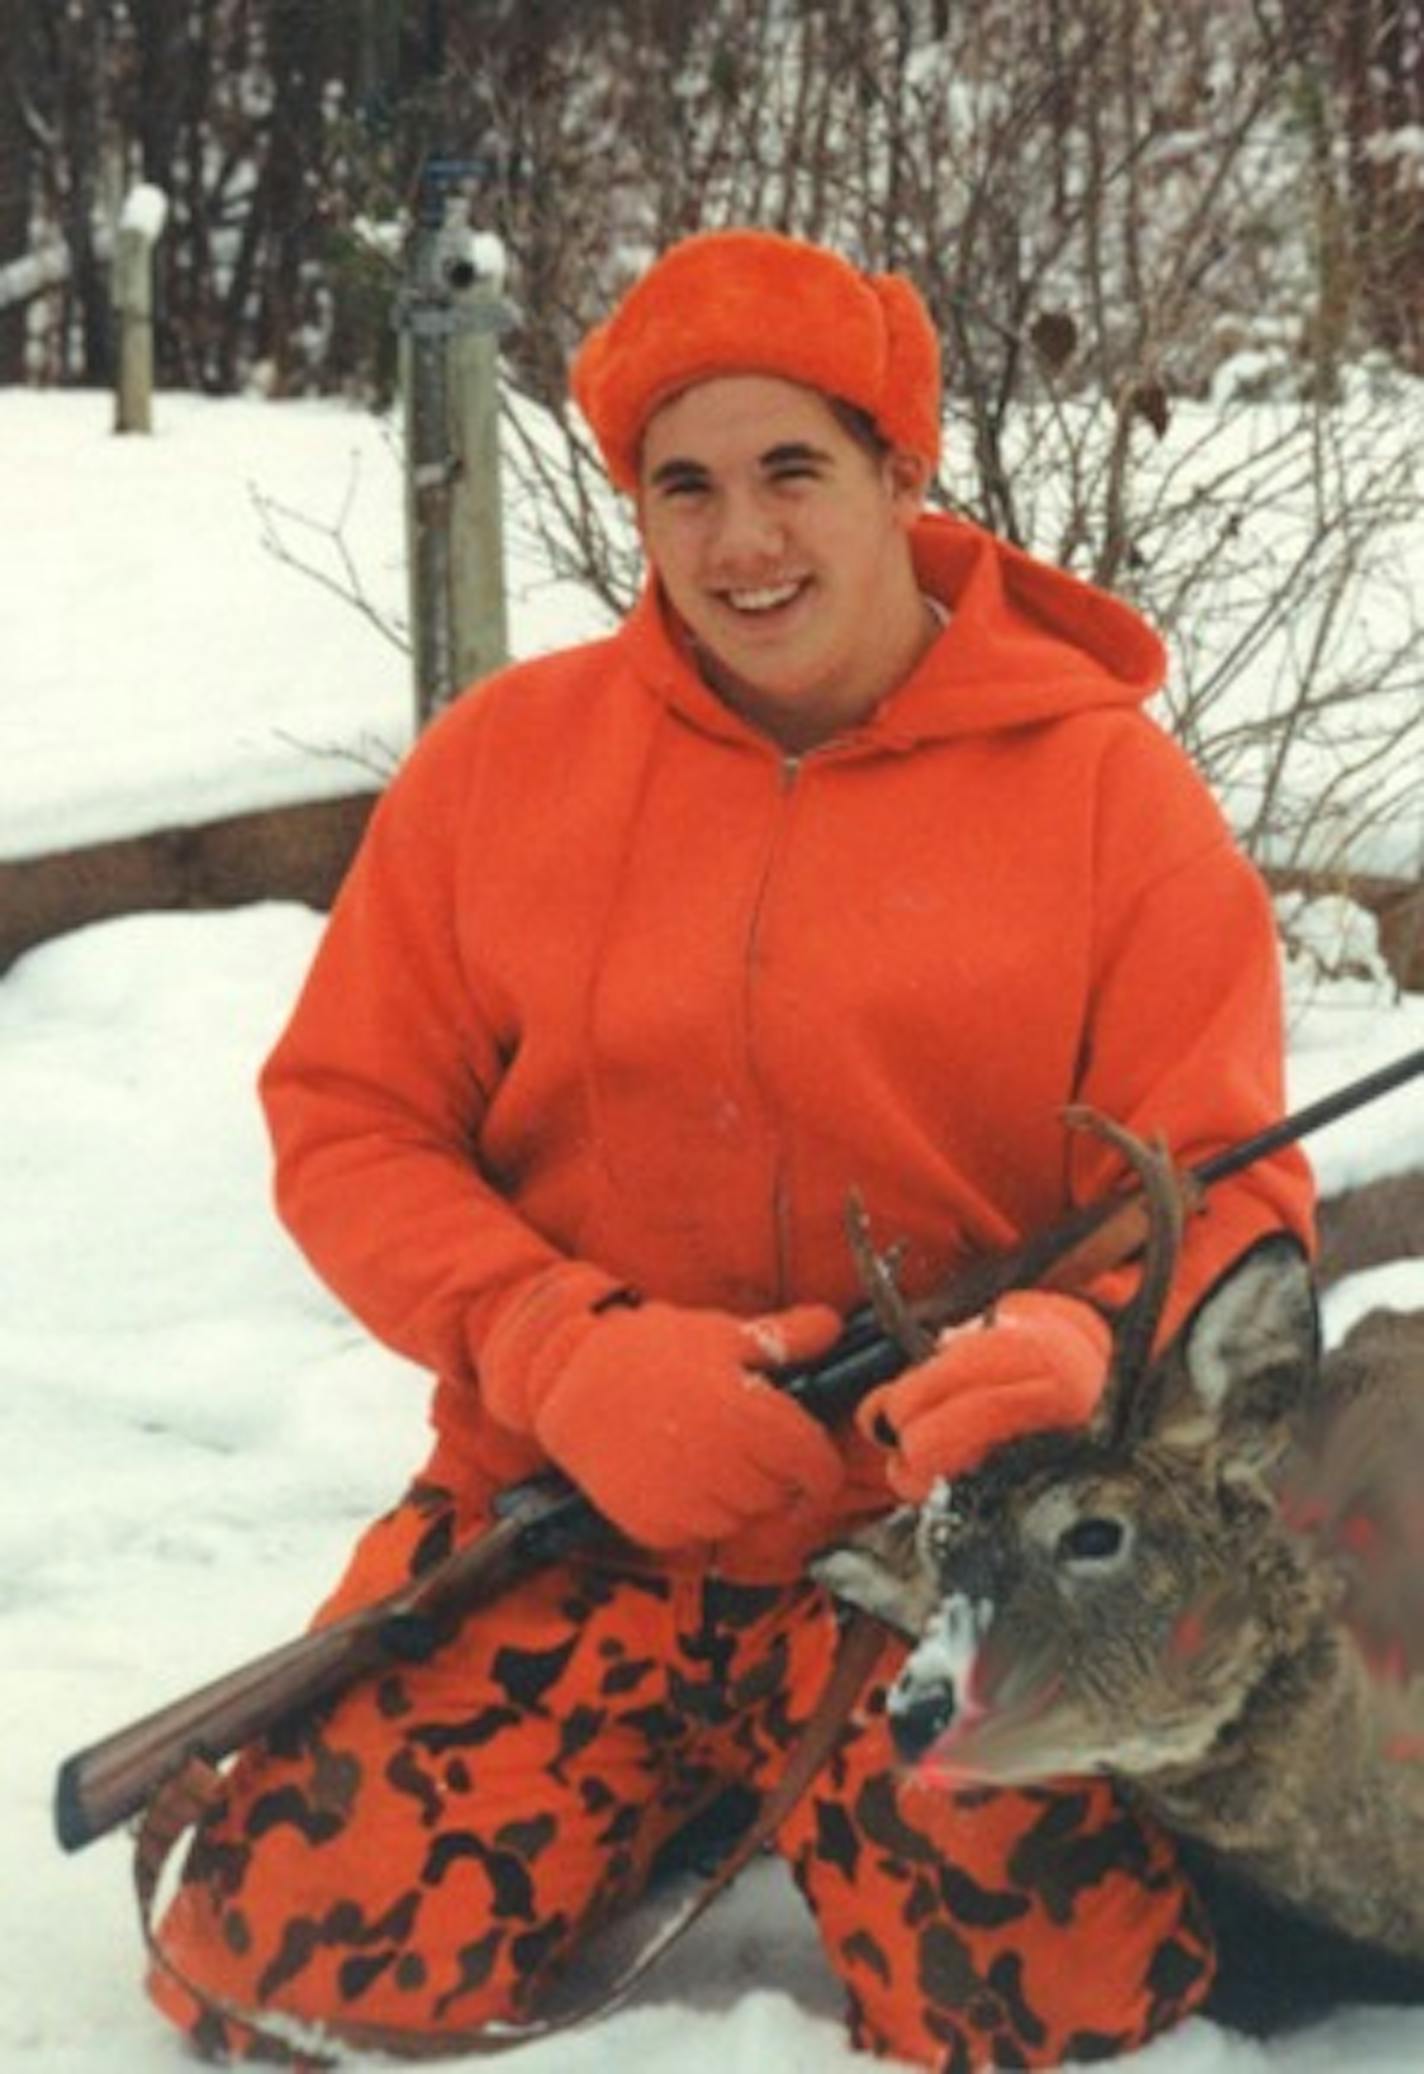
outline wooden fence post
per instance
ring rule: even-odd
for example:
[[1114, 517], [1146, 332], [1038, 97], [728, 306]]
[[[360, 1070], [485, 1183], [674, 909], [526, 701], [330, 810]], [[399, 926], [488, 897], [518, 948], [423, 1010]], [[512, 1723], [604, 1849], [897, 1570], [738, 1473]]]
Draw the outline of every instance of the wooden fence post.
[[128, 193], [119, 217], [113, 264], [114, 300], [118, 329], [118, 356], [114, 428], [117, 433], [152, 431], [153, 338], [153, 250], [165, 224], [167, 198], [154, 186], [141, 182]]
[[452, 337], [450, 353], [450, 431], [457, 467], [452, 486], [451, 527], [452, 648], [457, 687], [467, 685], [503, 666], [509, 659], [499, 442], [499, 331], [505, 328], [502, 297], [503, 257], [492, 240], [482, 251], [478, 275], [468, 290], [474, 324]]
[[467, 198], [457, 190], [463, 161], [433, 161], [428, 167], [422, 191], [421, 225], [412, 252], [412, 280], [397, 311], [402, 331], [412, 648], [417, 726], [422, 727], [467, 685], [504, 664], [508, 652], [498, 439], [498, 339], [516, 314], [503, 298], [504, 255], [498, 239], [469, 226]]

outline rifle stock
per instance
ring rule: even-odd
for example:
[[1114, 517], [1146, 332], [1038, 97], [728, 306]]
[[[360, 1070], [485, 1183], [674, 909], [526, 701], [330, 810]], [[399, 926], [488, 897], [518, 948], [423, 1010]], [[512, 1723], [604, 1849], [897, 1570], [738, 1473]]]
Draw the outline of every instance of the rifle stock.
[[506, 1495], [500, 1519], [474, 1542], [456, 1550], [407, 1585], [366, 1607], [275, 1648], [68, 1757], [59, 1769], [54, 1821], [61, 1846], [76, 1851], [138, 1812], [190, 1755], [216, 1763], [271, 1726], [385, 1664], [427, 1656], [439, 1642], [442, 1623], [496, 1597], [521, 1574], [602, 1530], [605, 1524], [573, 1487], [555, 1476], [522, 1483]]

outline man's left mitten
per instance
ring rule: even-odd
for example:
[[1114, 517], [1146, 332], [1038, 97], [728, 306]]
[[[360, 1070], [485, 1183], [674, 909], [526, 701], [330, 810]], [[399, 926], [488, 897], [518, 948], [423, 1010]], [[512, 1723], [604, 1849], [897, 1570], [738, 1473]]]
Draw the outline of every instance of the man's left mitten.
[[1032, 1432], [1085, 1425], [1097, 1407], [1107, 1378], [1112, 1345], [1111, 1330], [1096, 1309], [1076, 1298], [1045, 1291], [1015, 1291], [1000, 1299], [991, 1318], [948, 1329], [926, 1361], [871, 1393], [856, 1414], [862, 1432], [891, 1450], [887, 1479], [902, 1501], [922, 1504], [937, 1480], [962, 1474], [978, 1466], [998, 1443]]

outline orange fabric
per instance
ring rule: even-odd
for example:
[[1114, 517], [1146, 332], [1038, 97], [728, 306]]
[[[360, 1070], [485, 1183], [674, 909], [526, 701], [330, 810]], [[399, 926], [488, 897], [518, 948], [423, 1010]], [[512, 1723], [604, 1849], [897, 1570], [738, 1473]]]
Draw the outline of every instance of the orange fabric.
[[1172, 1839], [1123, 1804], [1105, 1780], [1080, 1780], [1019, 1791], [972, 1788], [956, 1794], [886, 1770], [882, 1730], [875, 1724], [793, 1814], [778, 1838], [812, 1904], [825, 1950], [848, 1989], [851, 2039], [863, 2048], [948, 2074], [1088, 2065], [1130, 2053], [1202, 2007], [1215, 1973], [1212, 1931], [1194, 1891], [1181, 1878]]
[[[804, 1305], [747, 1322], [725, 1313], [653, 1302], [570, 1314], [542, 1303], [543, 1284], [533, 1299], [502, 1318], [486, 1342], [481, 1364], [485, 1395], [493, 1414], [515, 1430], [528, 1430], [609, 1521], [637, 1544], [656, 1549], [682, 1548], [731, 1536], [761, 1517], [805, 1510], [808, 1520], [823, 1512], [845, 1479], [841, 1457], [816, 1420], [761, 1378], [775, 1368], [821, 1355], [838, 1335], [840, 1316], [827, 1306]], [[689, 1458], [702, 1466], [694, 1481], [684, 1471]]]
[[[771, 1592], [573, 1564], [555, 1566], [465, 1623], [435, 1656], [367, 1681], [239, 1760], [226, 1805], [204, 1824], [160, 1936], [168, 1960], [199, 1987], [252, 2014], [303, 2019], [354, 2043], [372, 2025], [421, 2041], [471, 2025], [537, 2013], [540, 1988], [596, 1915], [638, 1894], [663, 1843], [728, 1780], [762, 1791], [778, 1774], [826, 1679], [836, 1633], [823, 1596], [806, 1584]], [[882, 1707], [893, 1651], [863, 1710], [778, 1838], [850, 1998], [853, 2032], [862, 2045], [930, 2067], [1045, 2066], [1136, 2046], [1198, 2005], [1211, 1978], [1210, 1943], [1165, 1837], [1126, 1810], [1106, 1784], [1018, 1793], [926, 1791], [897, 1777]], [[479, 1523], [446, 1489], [425, 1481], [366, 1535], [324, 1616], [332, 1619], [390, 1589]], [[149, 1985], [157, 2005], [210, 2055], [244, 2052], [242, 2023], [214, 2020], [170, 1974], [156, 1970]]]
[[[905, 1288], [919, 1294], [967, 1259], [1011, 1245], [1124, 1179], [1111, 1148], [1062, 1124], [1063, 1104], [1085, 1101], [1194, 1162], [1281, 1113], [1281, 1036], [1273, 926], [1264, 891], [1181, 752], [1137, 709], [1161, 676], [1160, 644], [1127, 608], [951, 519], [929, 518], [914, 535], [920, 581], [953, 615], [911, 678], [859, 728], [792, 764], [723, 706], [692, 671], [653, 588], [614, 637], [508, 670], [455, 705], [422, 738], [378, 808], [290, 1023], [263, 1075], [281, 1211], [318, 1270], [371, 1330], [440, 1377], [434, 1419], [476, 1473], [500, 1483], [541, 1466], [543, 1449], [482, 1402], [478, 1355], [507, 1309], [571, 1260], [658, 1301], [753, 1315], [809, 1300], [849, 1311], [861, 1297], [844, 1223], [848, 1191], [862, 1195], [877, 1244], [900, 1243]], [[1181, 1310], [1262, 1231], [1309, 1228], [1308, 1170], [1290, 1151], [1221, 1186], [1188, 1228], [1173, 1303]]]
[[847, 1422], [834, 1436], [842, 1467], [842, 1478], [828, 1500], [820, 1504], [806, 1499], [756, 1520], [715, 1546], [715, 1569], [721, 1577], [741, 1582], [794, 1581], [805, 1573], [808, 1551], [820, 1550], [842, 1537], [857, 1520], [864, 1522], [883, 1515], [887, 1504], [887, 1464], [883, 1447], [862, 1435], [853, 1422]]
[[587, 336], [571, 367], [572, 392], [595, 434], [611, 479], [623, 489], [637, 486], [641, 430], [658, 403], [698, 380], [729, 373], [775, 374], [857, 405], [868, 413], [891, 444], [921, 456], [934, 468], [939, 456], [941, 397], [938, 339], [928, 312], [908, 278], [897, 274], [865, 275], [826, 249], [774, 233], [744, 229], [696, 234], [671, 247], [630, 290], [613, 314]]
[[1100, 1314], [1078, 1299], [1044, 1291], [1008, 1293], [995, 1307], [992, 1323], [970, 1323], [943, 1333], [937, 1351], [903, 1378], [873, 1392], [858, 1409], [857, 1422], [865, 1434], [885, 1437], [895, 1450], [886, 1472], [893, 1491], [905, 1502], [922, 1503], [938, 1478], [961, 1475], [980, 1464], [995, 1446], [1020, 1434], [1083, 1426], [1099, 1403], [1107, 1377], [1112, 1345], [1110, 1329]]

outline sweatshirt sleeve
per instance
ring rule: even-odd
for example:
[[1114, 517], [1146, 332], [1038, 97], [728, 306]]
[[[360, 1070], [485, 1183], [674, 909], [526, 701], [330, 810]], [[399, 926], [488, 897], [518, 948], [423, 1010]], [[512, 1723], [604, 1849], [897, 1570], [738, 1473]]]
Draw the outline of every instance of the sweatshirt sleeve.
[[[1127, 729], [1104, 763], [1099, 818], [1093, 993], [1077, 1098], [1144, 1137], [1161, 1132], [1179, 1164], [1193, 1165], [1277, 1122], [1284, 1112], [1284, 1040], [1278, 952], [1271, 904], [1263, 881], [1235, 844], [1214, 800], [1179, 748], [1145, 720]], [[1267, 1232], [1284, 1230], [1313, 1246], [1313, 1184], [1305, 1157], [1292, 1147], [1213, 1187], [1203, 1208], [1190, 1218], [1163, 1328], [1169, 1334], [1231, 1262]], [[1120, 1157], [1099, 1140], [1073, 1133], [1069, 1185], [1075, 1201], [1094, 1200], [1124, 1181]]]
[[474, 1151], [479, 1125], [502, 1069], [497, 1019], [461, 957], [455, 918], [480, 725], [472, 696], [426, 733], [378, 805], [331, 915], [292, 1017], [260, 1075], [260, 1089], [274, 1152], [278, 1212], [320, 1277], [379, 1339], [457, 1384], [473, 1380], [475, 1351], [504, 1303], [564, 1285], [570, 1301], [586, 1305], [614, 1280], [568, 1260], [514, 1211], [481, 1172]]

